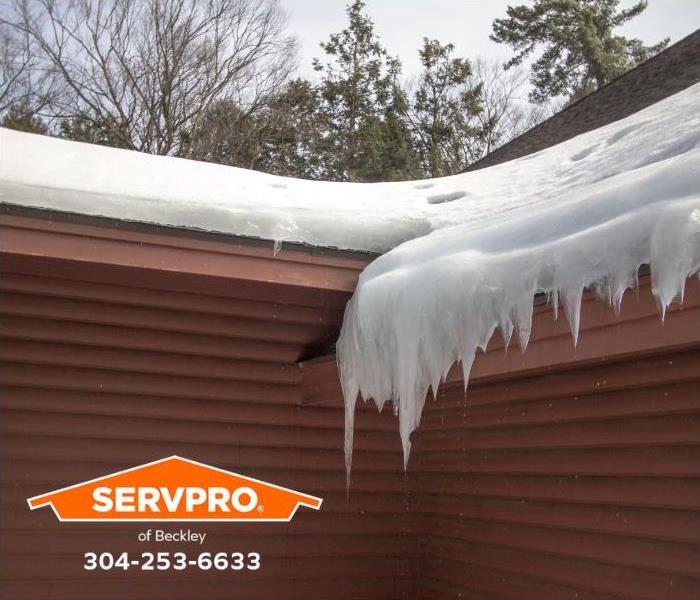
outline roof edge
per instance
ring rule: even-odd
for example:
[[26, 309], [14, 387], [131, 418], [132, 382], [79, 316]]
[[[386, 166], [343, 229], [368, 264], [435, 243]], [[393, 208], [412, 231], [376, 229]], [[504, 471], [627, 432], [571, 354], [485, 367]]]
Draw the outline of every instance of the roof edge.
[[277, 255], [282, 249], [315, 257], [320, 257], [355, 260], [368, 262], [381, 255], [381, 253], [361, 250], [342, 249], [337, 247], [317, 246], [303, 242], [285, 241], [276, 242], [268, 239], [207, 230], [193, 227], [160, 224], [151, 222], [85, 214], [48, 208], [31, 207], [7, 202], [0, 202], [0, 215], [10, 215], [78, 225], [84, 225], [124, 231], [129, 231], [189, 239], [226, 243], [270, 250]]

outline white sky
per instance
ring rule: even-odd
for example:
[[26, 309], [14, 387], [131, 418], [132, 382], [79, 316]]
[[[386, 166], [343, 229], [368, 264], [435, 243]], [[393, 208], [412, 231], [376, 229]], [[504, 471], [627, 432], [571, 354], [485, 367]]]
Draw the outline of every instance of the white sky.
[[[398, 55], [403, 64], [404, 77], [414, 76], [419, 69], [417, 53], [424, 36], [439, 39], [442, 43], [453, 42], [456, 48], [455, 55], [470, 58], [478, 56], [500, 58], [508, 57], [511, 51], [507, 46], [493, 43], [488, 39], [494, 18], [505, 16], [507, 5], [527, 3], [522, 0], [367, 0], [367, 11], [375, 24], [375, 30], [391, 54]], [[350, 0], [281, 0], [282, 5], [289, 15], [289, 31], [297, 36], [300, 44], [299, 73], [307, 78], [315, 78], [311, 63], [313, 57], [323, 58], [318, 42], [327, 40], [329, 34], [342, 30], [346, 24], [345, 6]], [[639, 37], [648, 44], [654, 43], [669, 35], [672, 44], [700, 27], [700, 0], [649, 0], [649, 9], [617, 31], [631, 37]], [[622, 0], [620, 7], [628, 7], [635, 3], [631, 0]]]

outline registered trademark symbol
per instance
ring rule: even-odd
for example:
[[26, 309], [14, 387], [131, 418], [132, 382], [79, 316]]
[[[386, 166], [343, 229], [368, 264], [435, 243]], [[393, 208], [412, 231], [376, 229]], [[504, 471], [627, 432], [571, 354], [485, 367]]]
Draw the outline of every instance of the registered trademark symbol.
[[257, 511], [260, 512], [264, 512], [264, 506], [262, 505], [260, 505], [257, 507]]

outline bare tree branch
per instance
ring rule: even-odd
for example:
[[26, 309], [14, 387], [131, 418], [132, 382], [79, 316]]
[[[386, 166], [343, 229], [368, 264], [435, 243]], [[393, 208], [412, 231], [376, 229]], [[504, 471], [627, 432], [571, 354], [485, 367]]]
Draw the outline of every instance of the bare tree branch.
[[30, 56], [36, 57], [34, 68], [53, 74], [60, 83], [60, 93], [52, 94], [49, 109], [52, 117], [59, 120], [79, 117], [109, 130], [109, 137], [121, 146], [158, 154], [174, 154], [178, 152], [184, 132], [195, 128], [199, 117], [220, 100], [234, 100], [243, 107], [254, 107], [279, 88], [293, 67], [295, 41], [284, 33], [285, 17], [275, 0], [59, 0], [15, 0], [0, 19], [0, 26], [26, 42]]
[[484, 156], [526, 131], [553, 114], [562, 107], [556, 102], [536, 105], [528, 102], [528, 72], [522, 67], [514, 66], [507, 70], [502, 69], [502, 60], [497, 59], [489, 60], [478, 57], [473, 63], [473, 76], [469, 85], [474, 86], [478, 84], [482, 85], [481, 102], [481, 111], [477, 117], [482, 131], [482, 139], [478, 141], [481, 146], [473, 155]]

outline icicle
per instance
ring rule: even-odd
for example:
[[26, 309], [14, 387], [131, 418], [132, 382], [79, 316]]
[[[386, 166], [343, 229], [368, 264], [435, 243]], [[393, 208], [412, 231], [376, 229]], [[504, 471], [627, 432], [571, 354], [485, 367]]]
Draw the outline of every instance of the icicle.
[[665, 302], [660, 298], [659, 297], [655, 297], [657, 308], [660, 314], [660, 319], [663, 325], [664, 321], [665, 323], [666, 306]]
[[489, 328], [485, 329], [478, 339], [476, 346], [476, 348], [482, 351], [482, 352], [486, 352], [487, 346], [495, 331], [497, 326], [494, 322]]
[[637, 285], [637, 270], [636, 268], [631, 272], [627, 272], [615, 280], [611, 298], [611, 302], [615, 315], [619, 316], [621, 312], [621, 306], [624, 295], [628, 289], [633, 288]]
[[549, 291], [548, 298], [553, 310], [553, 317], [555, 321], [558, 320], [559, 298], [558, 290], [555, 288]]
[[507, 352], [507, 350], [511, 341], [514, 328], [512, 322], [509, 320], [501, 321], [500, 328], [504, 344], [504, 348]]
[[436, 402], [437, 401], [438, 395], [438, 391], [441, 380], [441, 378], [438, 373], [437, 378], [433, 379], [432, 383], [431, 384], [431, 389], [433, 394], [433, 398]]
[[464, 389], [464, 393], [466, 394], [470, 374], [474, 359], [474, 353], [469, 355], [462, 358], [462, 369]]
[[[347, 409], [346, 426], [351, 429], [357, 391], [378, 404], [390, 399], [398, 419], [405, 468], [411, 452], [411, 434], [418, 427], [429, 389], [436, 398], [438, 387], [455, 361], [461, 361], [465, 395], [476, 350], [484, 349], [496, 328], [500, 329], [506, 348], [515, 330], [520, 347], [525, 352], [531, 336], [534, 292], [546, 293], [556, 318], [561, 301], [575, 346], [579, 340], [583, 291], [590, 288], [619, 314], [625, 290], [639, 286], [638, 266], [650, 264], [652, 289], [662, 317], [675, 298], [683, 298], [685, 278], [700, 271], [700, 178], [696, 177], [700, 156], [700, 113], [695, 105], [680, 130], [669, 120], [667, 129], [654, 123], [652, 136], [643, 144], [630, 133], [615, 144], [627, 144], [624, 155], [617, 151], [591, 163], [593, 176], [580, 172], [588, 157], [568, 164], [562, 191], [553, 187], [537, 206], [525, 203], [476, 227], [468, 211], [456, 207], [451, 216], [462, 215], [464, 225], [450, 225], [402, 245], [377, 259], [363, 272], [353, 298], [349, 301], [337, 349]], [[345, 443], [347, 472], [351, 464], [352, 434], [351, 430]], [[590, 147], [592, 140], [580, 136], [577, 147]], [[515, 163], [499, 167], [507, 178]], [[543, 156], [539, 154], [528, 162], [529, 169]], [[556, 150], [564, 157], [567, 146], [568, 141]], [[618, 161], [625, 163], [625, 169], [614, 170]], [[687, 137], [679, 147], [678, 132]], [[700, 84], [696, 93], [700, 103]]]
[[523, 295], [518, 305], [514, 307], [514, 316], [517, 327], [519, 344], [522, 352], [526, 351], [528, 345], [531, 332], [533, 309], [533, 296], [531, 292], [526, 295]]
[[356, 393], [353, 400], [346, 396], [345, 399], [345, 425], [344, 448], [345, 459], [346, 479], [346, 490], [349, 494], [350, 485], [354, 435], [354, 416], [357, 397]]
[[583, 290], [583, 285], [565, 289], [563, 294], [565, 311], [570, 328], [574, 344], [577, 347], [579, 330], [581, 305]]
[[[384, 284], [364, 287], [362, 279], [355, 295], [348, 305], [338, 347], [338, 354], [347, 406], [346, 467], [350, 473], [354, 401], [351, 396], [361, 390], [364, 396], [374, 398], [378, 406], [389, 398], [398, 417], [405, 467], [410, 456], [411, 434], [418, 426], [426, 397], [431, 388], [434, 396], [455, 360], [461, 359], [465, 393], [477, 348], [484, 349], [496, 328], [500, 328], [507, 344], [515, 328], [523, 352], [527, 347], [532, 327], [533, 289], [542, 289], [544, 280], [552, 286], [544, 290], [555, 306], [561, 299], [575, 346], [579, 337], [582, 297], [585, 288], [593, 288], [618, 313], [626, 289], [637, 282], [637, 266], [652, 256], [652, 288], [663, 320], [668, 305], [677, 297], [682, 297], [685, 277], [700, 271], [700, 235], [694, 227], [684, 228], [690, 209], [700, 203], [696, 200], [684, 200], [653, 210], [639, 212], [629, 229], [636, 235], [643, 231], [642, 239], [630, 238], [626, 245], [636, 251], [611, 251], [608, 247], [625, 241], [626, 230], [595, 228], [592, 233], [565, 239], [576, 241], [575, 252], [562, 247], [562, 258], [555, 270], [548, 267], [525, 269], [518, 263], [509, 265], [510, 255], [505, 255], [502, 264], [494, 264], [493, 257], [484, 258], [483, 264], [468, 262], [464, 271], [476, 281], [471, 289], [456, 278], [444, 278], [445, 292], [435, 297], [435, 284], [425, 285], [424, 278], [434, 279], [439, 270], [434, 261], [424, 268], [419, 261], [414, 274], [404, 268], [399, 277], [373, 279], [372, 266], [362, 275], [370, 282]], [[536, 264], [545, 256], [551, 261], [552, 251], [532, 252], [527, 262]], [[581, 269], [575, 260], [585, 254], [588, 271]], [[464, 300], [449, 286], [457, 282]], [[383, 274], [381, 260], [375, 263], [379, 278]], [[652, 250], [649, 241], [655, 237], [661, 240]], [[567, 274], [567, 283], [561, 283], [559, 273]]]

